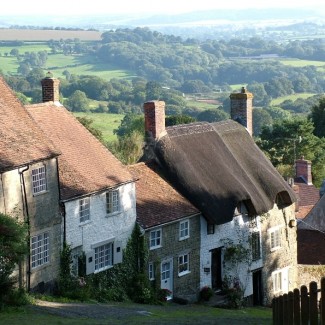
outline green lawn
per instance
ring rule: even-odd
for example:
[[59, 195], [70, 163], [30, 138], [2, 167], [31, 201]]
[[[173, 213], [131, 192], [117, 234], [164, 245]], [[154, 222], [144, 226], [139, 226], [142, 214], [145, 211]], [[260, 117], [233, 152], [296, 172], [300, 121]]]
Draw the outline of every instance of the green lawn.
[[298, 94], [294, 94], [281, 97], [274, 99], [271, 102], [271, 106], [276, 106], [280, 104], [284, 101], [286, 100], [290, 100], [294, 101], [299, 98], [306, 99], [310, 97], [316, 95], [313, 93], [296, 93]]
[[1, 56], [0, 59], [0, 70], [3, 71], [4, 74], [16, 74], [17, 72], [18, 65], [17, 64], [17, 59], [14, 57], [5, 57]]
[[[59, 324], [70, 325], [83, 325], [90, 324], [94, 325], [105, 324], [173, 324], [181, 325], [190, 324], [221, 324], [266, 325], [272, 323], [272, 316], [270, 308], [248, 308], [237, 310], [231, 310], [208, 307], [200, 305], [180, 306], [162, 306], [134, 305], [121, 303], [117, 305], [116, 303], [110, 303], [107, 308], [118, 306], [121, 310], [120, 314], [107, 315], [102, 318], [97, 318], [74, 315], [70, 317], [56, 315], [57, 311], [54, 310], [50, 313], [38, 311], [29, 307], [6, 310], [0, 313], [0, 324], [21, 325], [27, 325], [31, 324], [36, 325], [55, 325]], [[140, 314], [135, 310], [148, 311], [149, 314]], [[123, 313], [124, 308], [128, 313]], [[133, 312], [129, 312], [131, 307]]]
[[103, 133], [103, 137], [105, 141], [111, 141], [116, 139], [116, 135], [112, 133], [114, 129], [118, 128], [124, 116], [123, 114], [119, 114], [97, 113], [74, 113], [75, 116], [79, 116], [83, 117], [85, 116], [92, 119], [93, 121], [92, 126], [99, 130]]

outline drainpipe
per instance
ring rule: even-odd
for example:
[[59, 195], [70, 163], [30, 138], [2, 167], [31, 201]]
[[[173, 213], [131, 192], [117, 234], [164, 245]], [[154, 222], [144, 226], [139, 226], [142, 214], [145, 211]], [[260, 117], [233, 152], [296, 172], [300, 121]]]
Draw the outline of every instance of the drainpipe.
[[[30, 278], [31, 274], [30, 267], [30, 218], [29, 214], [27, 197], [26, 192], [26, 187], [23, 173], [29, 170], [29, 165], [24, 167], [24, 169], [18, 169], [18, 171], [20, 175], [20, 179], [22, 194], [23, 208], [23, 212], [25, 219], [24, 221], [26, 222], [28, 230], [27, 246], [28, 248], [27, 269], [26, 274], [27, 272], [26, 286], [27, 284], [27, 292], [31, 291], [30, 290]], [[22, 262], [20, 262], [19, 265], [19, 286], [21, 289], [23, 285], [22, 272]]]

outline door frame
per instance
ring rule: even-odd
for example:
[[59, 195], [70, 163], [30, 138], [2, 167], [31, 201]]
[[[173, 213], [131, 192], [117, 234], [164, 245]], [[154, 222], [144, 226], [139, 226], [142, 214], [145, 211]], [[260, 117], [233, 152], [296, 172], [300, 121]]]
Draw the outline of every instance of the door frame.
[[[160, 268], [160, 285], [161, 289], [167, 289], [171, 291], [171, 295], [167, 296], [167, 300], [169, 300], [173, 298], [173, 262], [173, 258], [169, 258], [161, 261]], [[165, 281], [167, 280], [162, 280], [162, 267], [164, 263], [169, 263], [170, 267], [169, 272], [170, 277], [169, 278], [169, 284], [168, 286], [164, 286], [163, 281], [167, 282]]]

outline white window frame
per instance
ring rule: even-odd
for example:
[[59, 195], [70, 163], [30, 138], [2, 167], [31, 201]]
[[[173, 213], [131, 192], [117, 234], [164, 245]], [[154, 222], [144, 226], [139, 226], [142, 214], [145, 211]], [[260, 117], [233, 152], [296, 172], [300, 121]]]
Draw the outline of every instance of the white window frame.
[[34, 168], [32, 170], [32, 175], [31, 173], [32, 179], [32, 183], [33, 195], [36, 195], [47, 191], [47, 187], [46, 170], [46, 166], [44, 165], [36, 168]]
[[106, 193], [106, 211], [107, 215], [112, 215], [110, 214], [118, 213], [120, 210], [120, 203], [119, 190], [115, 189], [117, 190], [111, 190], [107, 192]]
[[107, 243], [94, 247], [94, 273], [97, 273], [110, 268], [113, 267], [113, 250], [114, 246], [112, 241]]
[[31, 268], [34, 269], [41, 266], [49, 263], [50, 261], [50, 245], [49, 232], [45, 232], [31, 237]]
[[79, 200], [79, 219], [80, 223], [84, 223], [90, 220], [90, 198], [88, 197], [86, 197]]
[[190, 273], [190, 255], [191, 254], [187, 253], [178, 256], [178, 276], [182, 276], [187, 274]]
[[268, 230], [270, 243], [270, 250], [273, 251], [280, 249], [281, 247], [281, 226], [275, 226], [277, 227], [273, 227]]
[[160, 228], [150, 231], [149, 238], [149, 242], [150, 250], [156, 249], [161, 247], [162, 245], [162, 228]]
[[252, 257], [252, 261], [256, 261], [260, 259], [261, 259], [261, 243], [260, 238], [261, 240], [260, 232], [258, 231], [253, 231], [251, 234], [251, 243]]
[[190, 237], [190, 224], [189, 219], [185, 219], [187, 220], [180, 221], [179, 226], [179, 240], [184, 240]]
[[155, 279], [154, 263], [153, 262], [149, 262], [148, 266], [148, 270], [149, 280], [151, 281], [155, 280]]

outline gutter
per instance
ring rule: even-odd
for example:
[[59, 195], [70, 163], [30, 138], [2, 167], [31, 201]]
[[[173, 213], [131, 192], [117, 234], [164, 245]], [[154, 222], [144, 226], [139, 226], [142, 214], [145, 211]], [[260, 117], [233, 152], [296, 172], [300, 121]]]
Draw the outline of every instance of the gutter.
[[[27, 292], [31, 291], [30, 290], [30, 279], [31, 275], [30, 264], [31, 260], [30, 253], [30, 218], [29, 214], [27, 197], [26, 192], [26, 187], [24, 177], [24, 172], [25, 172], [30, 169], [28, 164], [24, 169], [20, 170], [19, 168], [18, 171], [20, 175], [20, 180], [22, 193], [23, 211], [25, 221], [27, 225], [28, 232], [27, 245], [28, 249], [27, 266], [26, 274], [27, 272]], [[22, 287], [22, 266], [20, 262], [19, 264], [19, 285], [21, 289]]]

